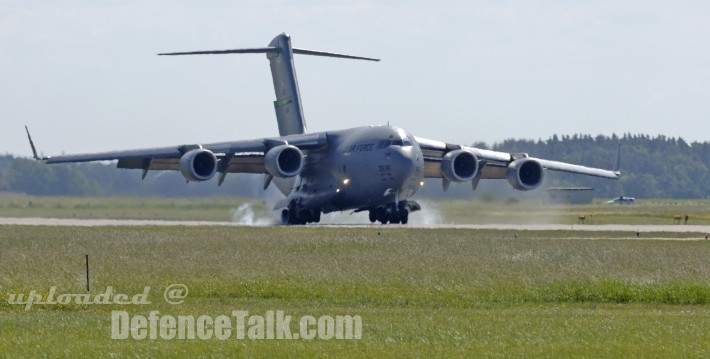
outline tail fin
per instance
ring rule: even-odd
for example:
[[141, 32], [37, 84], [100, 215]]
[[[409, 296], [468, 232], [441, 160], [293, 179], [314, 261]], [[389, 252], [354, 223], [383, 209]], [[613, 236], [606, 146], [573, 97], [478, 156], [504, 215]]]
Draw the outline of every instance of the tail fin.
[[39, 156], [34, 144], [28, 128], [26, 124], [25, 127], [29, 142], [33, 154], [33, 158], [36, 160], [45, 160], [49, 159], [49, 157]]
[[342, 58], [375, 61], [380, 61], [377, 59], [324, 52], [292, 48], [289, 34], [284, 33], [275, 37], [267, 47], [229, 50], [164, 53], [158, 55], [187, 55], [210, 54], [255, 53], [266, 53], [270, 63], [276, 99], [274, 104], [280, 135], [301, 134], [306, 133], [307, 131], [293, 59], [293, 54], [299, 54]]
[[274, 53], [267, 53], [267, 58], [269, 59], [276, 98], [274, 102], [274, 106], [278, 123], [279, 133], [282, 136], [293, 134], [302, 134], [307, 132], [306, 124], [303, 112], [293, 59], [293, 51], [291, 45], [290, 37], [284, 33], [275, 37], [268, 46], [279, 49], [279, 51]]

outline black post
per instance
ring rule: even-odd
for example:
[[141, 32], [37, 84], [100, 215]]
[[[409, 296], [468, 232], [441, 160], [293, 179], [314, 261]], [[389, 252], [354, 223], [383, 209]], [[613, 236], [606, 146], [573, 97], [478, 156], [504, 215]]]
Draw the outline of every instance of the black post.
[[90, 291], [89, 282], [89, 261], [88, 254], [85, 255], [86, 261], [86, 289], [88, 293]]

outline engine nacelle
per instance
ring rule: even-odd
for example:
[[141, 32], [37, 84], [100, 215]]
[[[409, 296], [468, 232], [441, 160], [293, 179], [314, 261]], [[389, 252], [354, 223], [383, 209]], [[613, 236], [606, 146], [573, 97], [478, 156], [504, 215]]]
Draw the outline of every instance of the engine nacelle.
[[275, 177], [282, 178], [292, 177], [300, 174], [303, 168], [304, 162], [304, 156], [300, 149], [291, 145], [280, 145], [269, 150], [265, 155], [265, 167], [268, 173]]
[[189, 151], [182, 156], [179, 163], [181, 173], [189, 181], [206, 181], [212, 178], [217, 173], [217, 159], [213, 152], [200, 148]]
[[443, 177], [452, 182], [464, 182], [472, 180], [478, 174], [478, 158], [473, 153], [462, 150], [449, 151], [442, 159], [441, 164], [441, 170]]
[[511, 186], [517, 190], [525, 191], [534, 189], [542, 184], [544, 176], [544, 171], [542, 165], [538, 162], [532, 159], [526, 158], [521, 158], [523, 159], [516, 160], [509, 164], [506, 171], [506, 177]]

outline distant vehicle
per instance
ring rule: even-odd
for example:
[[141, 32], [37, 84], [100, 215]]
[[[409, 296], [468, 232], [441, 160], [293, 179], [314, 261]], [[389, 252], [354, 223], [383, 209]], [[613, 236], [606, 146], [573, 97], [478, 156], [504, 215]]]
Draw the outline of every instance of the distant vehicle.
[[[504, 179], [515, 189], [525, 191], [535, 189], [542, 183], [544, 170], [560, 171], [612, 179], [619, 179], [618, 163], [613, 171], [531, 157], [526, 154], [501, 152], [464, 146], [415, 136], [401, 128], [390, 126], [367, 126], [341, 130], [307, 133], [293, 59], [294, 54], [323, 56], [374, 61], [379, 59], [292, 48], [290, 38], [286, 33], [275, 37], [267, 47], [227, 50], [164, 53], [159, 55], [179, 55], [265, 53], [270, 63], [276, 97], [274, 104], [280, 136], [204, 144], [191, 144], [166, 147], [47, 157], [39, 157], [27, 130], [34, 158], [49, 163], [64, 163], [117, 160], [117, 167], [143, 170], [143, 179], [150, 170], [179, 170], [187, 181], [206, 181], [217, 176], [221, 185], [228, 173], [256, 173], [264, 175], [264, 190], [273, 182], [285, 196], [273, 209], [281, 209], [284, 224], [319, 223], [321, 213], [346, 210], [369, 211], [369, 221], [384, 223], [407, 223], [409, 213], [420, 209], [419, 205], [410, 199], [424, 184], [424, 178], [441, 178], [444, 192], [452, 182], [470, 182], [474, 190], [481, 179]], [[197, 118], [194, 125], [196, 131], [210, 131], [210, 126]], [[434, 126], [455, 126], [435, 118]], [[462, 131], [475, 131], [475, 124], [466, 123]], [[357, 104], [344, 99], [343, 111]], [[412, 73], [412, 79], [416, 81], [417, 73]]]
[[627, 205], [635, 204], [635, 198], [631, 197], [620, 196], [618, 197], [613, 199], [605, 202], [605, 204], [629, 204]]

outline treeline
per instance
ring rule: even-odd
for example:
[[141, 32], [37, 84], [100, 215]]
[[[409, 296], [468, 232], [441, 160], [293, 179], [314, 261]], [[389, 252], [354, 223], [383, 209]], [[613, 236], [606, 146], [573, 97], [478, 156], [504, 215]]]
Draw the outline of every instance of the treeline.
[[545, 186], [586, 186], [593, 187], [596, 193], [607, 197], [622, 194], [627, 196], [647, 198], [672, 198], [685, 199], [710, 197], [710, 142], [698, 142], [688, 143], [680, 138], [670, 138], [662, 135], [656, 136], [626, 134], [621, 137], [578, 135], [558, 137], [554, 136], [547, 140], [507, 140], [492, 147], [496, 150], [514, 152], [528, 152], [531, 156], [603, 168], [612, 168], [618, 144], [621, 144], [621, 165], [622, 177], [618, 182], [567, 174], [550, 174], [550, 181], [546, 180]]
[[31, 159], [0, 155], [0, 192], [21, 193], [33, 195], [72, 196], [162, 196], [167, 197], [212, 196], [225, 196], [254, 197], [263, 196], [262, 185], [263, 178], [259, 176], [236, 174], [229, 175], [222, 186], [218, 188], [216, 179], [203, 183], [187, 183], [180, 173], [173, 171], [156, 172], [152, 170], [143, 181], [140, 170], [117, 169], [115, 163], [91, 163], [48, 165]]
[[[473, 146], [515, 153], [527, 153], [531, 156], [603, 168], [612, 168], [618, 144], [621, 144], [621, 168], [623, 175], [620, 181], [607, 180], [548, 171], [542, 187], [563, 186], [591, 187], [595, 189], [595, 197], [610, 198], [621, 194], [641, 198], [675, 198], [682, 199], [710, 197], [710, 142], [688, 143], [682, 139], [627, 134], [620, 137], [578, 135], [558, 137], [554, 136], [546, 140], [509, 140], [489, 146], [484, 143], [477, 143]], [[186, 183], [181, 174], [171, 171], [149, 173], [145, 180], [141, 180], [141, 171], [117, 169], [114, 163], [91, 163], [56, 165], [47, 165], [30, 159], [0, 156], [0, 192], [11, 192], [35, 195], [108, 196], [222, 196], [263, 197], [263, 176], [229, 174], [223, 186], [217, 188], [216, 179], [203, 183]], [[454, 185], [447, 194], [442, 191], [440, 181], [429, 180], [420, 196], [433, 198], [442, 197], [459, 198], [463, 197], [501, 195], [510, 197], [517, 194], [503, 181], [483, 181], [476, 192], [471, 191], [470, 184]]]

